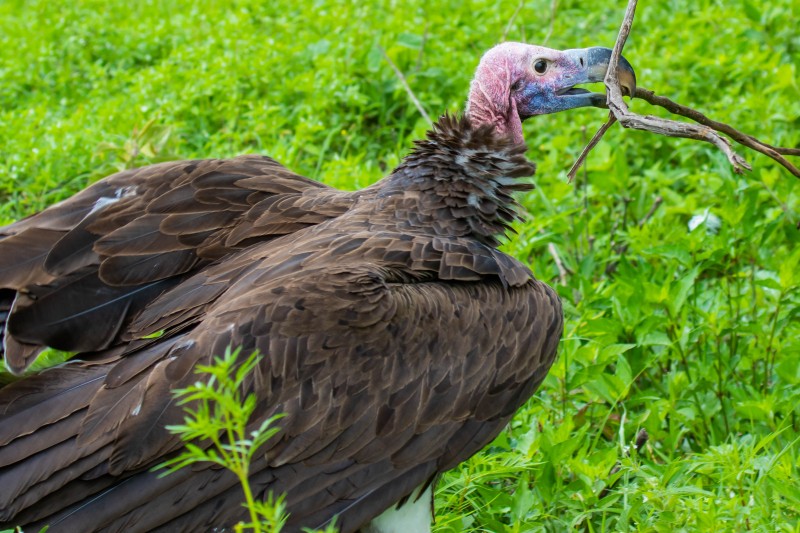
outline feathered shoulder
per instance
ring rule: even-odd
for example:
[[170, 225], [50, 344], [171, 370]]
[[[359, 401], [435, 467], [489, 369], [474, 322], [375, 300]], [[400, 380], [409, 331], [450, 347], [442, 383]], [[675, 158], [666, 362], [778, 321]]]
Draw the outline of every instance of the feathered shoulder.
[[[427, 133], [426, 139], [415, 141], [415, 148], [405, 161], [410, 164], [430, 161], [437, 162], [453, 162], [462, 167], [465, 175], [487, 179], [501, 177], [516, 178], [532, 176], [536, 170], [536, 165], [525, 157], [527, 145], [523, 143], [516, 143], [509, 135], [498, 135], [492, 126], [486, 124], [475, 126], [467, 116], [443, 114]], [[521, 183], [512, 190], [528, 190], [533, 188], [531, 184]]]

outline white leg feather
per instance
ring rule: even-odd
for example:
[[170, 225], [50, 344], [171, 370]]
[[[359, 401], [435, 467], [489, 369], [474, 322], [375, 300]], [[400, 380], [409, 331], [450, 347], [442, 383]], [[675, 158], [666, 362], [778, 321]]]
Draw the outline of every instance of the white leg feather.
[[392, 506], [370, 522], [366, 527], [362, 528], [362, 533], [430, 533], [433, 518], [432, 513], [431, 496], [432, 488], [430, 485], [419, 498], [419, 488], [415, 490], [407, 502], [399, 508]]

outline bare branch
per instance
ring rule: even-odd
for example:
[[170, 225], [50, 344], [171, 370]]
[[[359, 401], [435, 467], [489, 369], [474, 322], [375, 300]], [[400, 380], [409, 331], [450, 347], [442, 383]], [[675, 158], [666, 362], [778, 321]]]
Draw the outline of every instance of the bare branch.
[[603, 124], [584, 148], [577, 159], [568, 172], [567, 176], [570, 182], [573, 180], [578, 170], [583, 164], [589, 152], [595, 147], [606, 132], [616, 121], [615, 116], [611, 113], [609, 113], [609, 117], [606, 123]]
[[637, 4], [637, 0], [629, 0], [625, 15], [609, 61], [608, 68], [604, 81], [607, 92], [607, 101], [609, 108], [618, 120], [622, 122], [621, 118], [628, 112], [628, 106], [623, 102], [621, 89], [617, 71], [620, 56], [626, 42], [631, 29]]
[[746, 170], [751, 170], [749, 163], [741, 156], [733, 150], [730, 141], [720, 135], [710, 127], [688, 123], [679, 122], [649, 115], [643, 116], [627, 111], [623, 116], [616, 116], [624, 127], [648, 131], [671, 137], [679, 137], [705, 141], [715, 145], [725, 154], [736, 173], [742, 173]]
[[781, 156], [785, 155], [800, 156], [800, 149], [777, 147], [770, 145], [750, 135], [744, 133], [727, 124], [711, 119], [699, 111], [677, 103], [665, 97], [656, 95], [653, 91], [642, 88], [637, 88], [635, 96], [646, 101], [651, 104], [664, 108], [674, 114], [680, 115], [720, 132], [724, 133], [740, 144], [766, 155], [779, 163], [795, 176], [800, 177], [800, 169]]
[[665, 97], [656, 95], [653, 91], [642, 88], [637, 88], [635, 96], [648, 102], [648, 103], [662, 107], [673, 113], [689, 118], [699, 123], [710, 127], [716, 130], [727, 134], [740, 143], [745, 144], [747, 139], [751, 140], [771, 149], [780, 154], [787, 155], [800, 156], [800, 148], [790, 148], [776, 147], [763, 142], [752, 136], [741, 132], [727, 124], [713, 120], [698, 111], [683, 105], [677, 103]]
[[[634, 96], [642, 99], [653, 105], [662, 107], [675, 114], [694, 120], [699, 124], [685, 123], [648, 115], [640, 115], [630, 111], [623, 98], [617, 71], [620, 56], [631, 29], [638, 0], [629, 1], [609, 63], [605, 81], [607, 92], [607, 103], [612, 115], [624, 127], [654, 132], [662, 135], [700, 140], [713, 144], [724, 153], [736, 173], [752, 169], [748, 162], [733, 150], [731, 141], [719, 134], [724, 133], [740, 144], [766, 155], [779, 163], [795, 176], [800, 178], [800, 170], [782, 156], [787, 155], [800, 156], [800, 148], [786, 148], [771, 146], [750, 135], [743, 133], [727, 124], [715, 121], [695, 110], [655, 94], [647, 89], [637, 88]], [[588, 153], [611, 124], [610, 119], [593, 138], [584, 150], [568, 174], [571, 180]]]
[[726, 155], [735, 172], [740, 173], [751, 168], [746, 160], [733, 151], [730, 141], [722, 137], [710, 127], [684, 123], [652, 116], [644, 116], [631, 112], [623, 100], [617, 69], [620, 55], [631, 29], [636, 8], [637, 0], [629, 0], [625, 15], [610, 59], [606, 76], [604, 81], [607, 89], [607, 102], [610, 110], [624, 127], [649, 131], [668, 136], [681, 137], [705, 141], [715, 145]]
[[381, 46], [377, 46], [395, 73], [415, 106], [426, 121], [432, 126], [433, 122], [410, 87], [404, 75], [388, 55], [386, 51]]

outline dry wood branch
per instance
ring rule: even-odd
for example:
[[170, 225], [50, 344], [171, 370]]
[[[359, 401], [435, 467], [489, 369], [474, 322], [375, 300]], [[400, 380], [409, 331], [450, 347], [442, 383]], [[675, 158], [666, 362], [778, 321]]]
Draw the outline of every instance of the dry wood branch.
[[[687, 138], [704, 141], [713, 144], [724, 153], [736, 173], [741, 173], [752, 168], [741, 155], [734, 151], [730, 140], [719, 134], [724, 133], [743, 146], [750, 148], [766, 155], [783, 166], [796, 177], [800, 178], [800, 170], [782, 156], [786, 155], [800, 156], [800, 149], [776, 147], [763, 142], [753, 136], [743, 133], [727, 124], [716, 121], [693, 109], [657, 95], [648, 89], [637, 88], [634, 96], [661, 107], [675, 114], [694, 120], [697, 124], [680, 122], [649, 115], [640, 115], [630, 111], [624, 101], [617, 72], [617, 67], [621, 53], [631, 29], [638, 0], [630, 0], [613, 50], [605, 80], [608, 107], [613, 115], [623, 127], [649, 131], [667, 136]], [[593, 138], [581, 154], [579, 159], [570, 171], [569, 175], [573, 176], [579, 165], [599, 139]]]
[[432, 126], [433, 122], [412, 90], [402, 72], [391, 59], [383, 48], [379, 46], [379, 49], [397, 76], [403, 86], [409, 97], [425, 120]]
[[606, 86], [607, 94], [607, 103], [609, 108], [618, 120], [627, 113], [629, 113], [628, 107], [623, 100], [620, 83], [617, 71], [620, 56], [626, 42], [631, 29], [637, 4], [637, 0], [629, 0], [625, 15], [616, 41], [614, 46], [612, 52], [604, 82]]
[[648, 103], [662, 107], [673, 113], [689, 118], [699, 123], [710, 127], [718, 131], [725, 133], [741, 144], [747, 145], [745, 141], [749, 140], [771, 149], [782, 155], [787, 155], [800, 156], [800, 148], [790, 148], [776, 147], [763, 142], [753, 136], [743, 133], [727, 124], [711, 119], [702, 113], [686, 106], [677, 103], [665, 97], [657, 95], [652, 91], [642, 88], [637, 88], [635, 96], [648, 102]]
[[644, 116], [631, 112], [623, 100], [617, 69], [620, 56], [632, 26], [637, 0], [630, 0], [609, 62], [608, 71], [604, 80], [607, 90], [607, 102], [610, 110], [624, 127], [649, 131], [668, 136], [689, 138], [706, 141], [715, 145], [726, 155], [735, 172], [740, 173], [751, 168], [746, 160], [733, 151], [731, 143], [709, 127], [679, 122], [652, 116]]
[[767, 144], [753, 136], [746, 134], [727, 124], [713, 120], [697, 110], [679, 104], [665, 97], [657, 95], [652, 91], [642, 88], [637, 88], [635, 96], [652, 104], [663, 108], [674, 114], [680, 115], [720, 132], [724, 133], [740, 144], [766, 155], [779, 163], [795, 176], [800, 178], [800, 169], [784, 158], [783, 155], [800, 156], [800, 149], [778, 147]]
[[603, 124], [584, 148], [579, 156], [567, 174], [570, 182], [573, 180], [578, 170], [583, 164], [589, 152], [595, 147], [606, 132], [616, 121], [616, 119], [614, 115], [610, 113], [607, 122]]
[[735, 172], [740, 174], [752, 168], [745, 159], [733, 150], [731, 143], [727, 138], [721, 136], [714, 130], [706, 126], [679, 122], [649, 115], [643, 116], [628, 111], [616, 117], [624, 127], [654, 132], [666, 136], [679, 137], [705, 141], [715, 145], [724, 153]]

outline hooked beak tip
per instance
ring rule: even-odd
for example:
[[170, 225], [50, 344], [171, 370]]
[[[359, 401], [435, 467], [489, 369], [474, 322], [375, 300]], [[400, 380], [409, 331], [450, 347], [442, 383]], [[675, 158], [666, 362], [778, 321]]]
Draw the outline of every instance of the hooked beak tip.
[[[613, 51], [611, 49], [603, 47], [592, 47], [587, 50], [588, 68], [589, 78], [593, 81], [604, 81], [606, 76]], [[634, 96], [636, 88], [636, 74], [631, 64], [625, 57], [621, 55], [616, 70], [621, 87], [627, 96]]]

